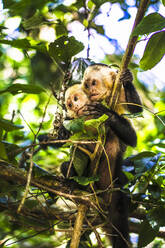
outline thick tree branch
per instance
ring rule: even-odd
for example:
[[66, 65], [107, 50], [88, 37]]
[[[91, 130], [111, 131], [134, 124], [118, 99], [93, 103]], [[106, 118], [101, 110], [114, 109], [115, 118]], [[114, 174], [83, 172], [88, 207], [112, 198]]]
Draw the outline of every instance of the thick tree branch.
[[79, 244], [81, 236], [82, 227], [86, 212], [87, 208], [87, 206], [83, 204], [80, 204], [78, 207], [78, 211], [74, 227], [71, 243], [70, 248], [78, 248], [79, 246]]
[[[32, 177], [31, 180], [31, 186], [34, 186], [47, 191], [75, 202], [85, 204], [85, 205], [94, 209], [100, 212], [95, 202], [95, 200], [94, 195], [91, 194], [87, 196], [83, 195], [82, 191], [78, 193], [78, 192], [74, 191], [74, 195], [70, 193], [71, 189], [66, 185], [62, 177], [52, 176], [50, 174], [50, 178], [49, 176], [41, 177]], [[27, 173], [26, 171], [22, 169], [16, 168], [10, 164], [4, 161], [0, 161], [0, 176], [4, 179], [9, 180], [15, 183], [21, 185], [19, 184], [25, 185], [27, 180]]]

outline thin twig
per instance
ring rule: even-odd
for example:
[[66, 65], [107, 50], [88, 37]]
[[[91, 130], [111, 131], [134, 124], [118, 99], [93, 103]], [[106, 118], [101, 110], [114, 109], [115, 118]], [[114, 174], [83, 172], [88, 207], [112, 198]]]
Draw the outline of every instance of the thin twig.
[[101, 240], [100, 236], [95, 227], [94, 228], [90, 222], [89, 222], [87, 218], [85, 218], [85, 219], [87, 223], [94, 233], [96, 237], [98, 245], [99, 248], [105, 248]]
[[33, 158], [34, 148], [33, 146], [30, 154], [30, 165], [27, 177], [27, 181], [24, 194], [22, 199], [21, 200], [21, 201], [18, 208], [17, 212], [20, 213], [21, 210], [23, 206], [25, 201], [28, 194], [29, 188], [30, 185], [32, 172], [33, 166], [34, 162], [33, 164]]
[[51, 93], [45, 106], [44, 112], [42, 116], [42, 119], [36, 134], [35, 133], [35, 137], [37, 137], [42, 127], [46, 113], [47, 109], [51, 99], [52, 95], [52, 93]]

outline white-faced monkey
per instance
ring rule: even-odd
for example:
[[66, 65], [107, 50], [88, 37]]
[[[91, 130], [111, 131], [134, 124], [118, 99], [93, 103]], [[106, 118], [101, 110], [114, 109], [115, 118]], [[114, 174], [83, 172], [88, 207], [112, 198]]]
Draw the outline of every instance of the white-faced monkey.
[[[118, 108], [114, 111], [103, 106], [100, 102], [102, 100], [106, 100], [111, 94], [114, 84], [117, 72], [105, 65], [96, 64], [88, 67], [85, 72], [82, 85], [71, 86], [66, 92], [65, 99], [66, 106], [69, 117], [74, 118], [88, 114], [91, 118], [100, 116], [105, 113], [109, 117], [106, 123], [107, 131], [105, 149], [109, 159], [113, 179], [116, 187], [122, 187], [124, 183], [123, 182], [124, 176], [122, 172], [122, 168], [123, 154], [127, 145], [136, 146], [137, 139], [135, 131], [128, 120], [120, 115], [124, 110]], [[124, 248], [128, 247], [129, 238], [128, 223], [128, 204], [126, 195], [120, 191], [112, 194], [112, 200], [109, 206], [109, 218], [110, 222], [106, 225], [106, 231], [110, 234], [112, 234], [111, 241], [114, 248]], [[123, 85], [118, 103], [134, 103], [141, 106], [141, 101], [135, 88], [132, 83], [132, 74], [128, 71], [123, 81]], [[98, 169], [99, 181], [97, 184], [98, 189], [104, 190], [108, 188], [111, 184], [108, 167], [107, 158], [103, 152]], [[127, 108], [132, 113], [140, 112], [142, 109], [138, 106], [131, 106], [128, 104]], [[106, 202], [109, 198], [109, 193], [104, 193], [103, 197]], [[87, 96], [84, 95], [85, 92]]]
[[[111, 97], [117, 73], [118, 73], [117, 70], [113, 69], [108, 66], [104, 64], [95, 64], [88, 66], [84, 73], [83, 79], [82, 82], [82, 87], [84, 91], [92, 102], [94, 101], [98, 102], [103, 100], [107, 101], [107, 105], [109, 105], [108, 101]], [[129, 104], [124, 104], [117, 107], [117, 112], [121, 114], [123, 111], [123, 109], [127, 109], [130, 113], [135, 113], [142, 112], [141, 103], [140, 97], [139, 96], [132, 82], [133, 81], [133, 77], [131, 72], [127, 69], [121, 76], [122, 86], [120, 93], [119, 99], [118, 100], [118, 104], [124, 103], [128, 103]]]

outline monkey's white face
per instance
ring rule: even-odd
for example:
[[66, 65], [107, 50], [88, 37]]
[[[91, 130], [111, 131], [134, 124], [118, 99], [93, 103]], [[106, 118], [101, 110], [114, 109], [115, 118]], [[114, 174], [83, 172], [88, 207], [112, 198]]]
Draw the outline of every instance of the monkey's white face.
[[103, 81], [103, 79], [99, 76], [101, 75], [96, 75], [99, 73], [95, 73], [95, 77], [91, 77], [89, 74], [88, 77], [84, 78], [83, 83], [82, 81], [82, 86], [84, 91], [88, 96], [91, 101], [96, 101], [104, 99], [107, 93], [107, 89], [104, 84]]
[[89, 105], [89, 100], [87, 96], [83, 90], [80, 84], [77, 84], [67, 89], [65, 96], [65, 103], [67, 110], [68, 116], [74, 118], [76, 118], [84, 115], [83, 111], [85, 108], [88, 103]]
[[113, 86], [114, 80], [115, 82], [116, 72], [113, 70], [107, 67], [104, 66], [96, 70], [93, 70], [92, 67], [86, 69], [86, 71], [85, 71], [82, 83], [82, 87], [84, 91], [87, 95], [91, 101], [100, 101], [107, 98], [109, 96]]

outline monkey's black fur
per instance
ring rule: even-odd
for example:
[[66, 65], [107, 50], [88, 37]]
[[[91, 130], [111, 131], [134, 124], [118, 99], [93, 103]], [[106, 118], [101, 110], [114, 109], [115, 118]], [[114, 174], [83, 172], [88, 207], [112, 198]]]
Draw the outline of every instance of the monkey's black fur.
[[132, 74], [129, 69], [126, 69], [126, 71], [122, 73], [120, 80], [121, 80], [124, 88], [126, 100], [127, 103], [131, 103], [127, 105], [127, 107], [129, 112], [134, 114], [135, 113], [142, 112], [143, 110], [141, 106], [142, 104], [139, 96], [132, 82], [133, 82], [133, 78]]
[[[99, 103], [93, 103], [88, 106], [88, 110], [85, 114], [93, 115], [98, 117], [104, 113], [109, 116], [105, 123], [107, 132], [106, 136], [105, 149], [109, 159], [111, 172], [112, 174], [113, 187], [122, 189], [126, 182], [126, 178], [122, 171], [123, 155], [126, 149], [126, 145], [132, 146], [136, 146], [137, 140], [136, 132], [135, 131], [128, 120], [114, 111], [107, 108]], [[109, 202], [108, 211], [109, 213], [107, 217], [109, 220], [106, 225], [105, 228], [106, 233], [110, 234], [109, 238], [110, 237], [113, 248], [127, 248], [129, 243], [129, 238], [128, 215], [128, 199], [125, 193], [121, 191], [116, 192], [112, 193], [112, 198], [110, 204]], [[109, 174], [107, 158], [103, 152], [99, 163], [98, 174], [100, 179], [96, 184], [99, 190], [103, 190], [107, 189], [111, 183]], [[102, 196], [107, 204], [109, 198], [109, 193], [103, 193]]]
[[101, 104], [96, 102], [97, 103], [92, 103], [88, 105], [88, 110], [85, 112], [84, 110], [84, 114], [88, 115], [92, 115], [96, 117], [100, 117], [103, 113], [104, 114], [108, 115], [109, 118], [106, 121], [107, 128], [109, 126], [120, 140], [127, 145], [134, 147], [135, 147], [137, 142], [137, 138], [135, 130], [132, 127], [132, 126], [128, 120], [114, 111], [108, 108]]

